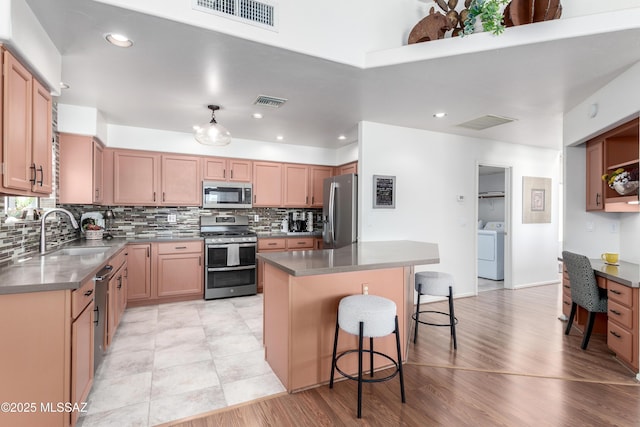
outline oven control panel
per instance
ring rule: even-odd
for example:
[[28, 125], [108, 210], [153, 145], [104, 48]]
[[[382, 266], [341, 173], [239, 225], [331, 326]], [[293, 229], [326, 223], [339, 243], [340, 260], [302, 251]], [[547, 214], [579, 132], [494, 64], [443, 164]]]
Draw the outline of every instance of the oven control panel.
[[222, 237], [207, 237], [205, 240], [205, 244], [215, 244], [236, 243], [253, 243], [257, 242], [257, 238], [254, 236], [241, 236], [233, 237], [226, 236]]

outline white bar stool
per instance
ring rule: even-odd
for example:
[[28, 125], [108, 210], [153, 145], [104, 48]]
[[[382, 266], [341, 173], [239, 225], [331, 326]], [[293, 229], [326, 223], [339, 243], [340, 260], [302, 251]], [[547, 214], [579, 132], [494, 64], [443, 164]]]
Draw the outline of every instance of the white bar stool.
[[[401, 391], [401, 401], [405, 404], [405, 396], [399, 330], [395, 303], [387, 298], [371, 295], [351, 295], [341, 299], [338, 310], [334, 341], [330, 383], [328, 387], [333, 388], [335, 369], [346, 378], [358, 381], [357, 417], [361, 419], [362, 383], [369, 383], [387, 381], [399, 374]], [[394, 332], [396, 337], [397, 361], [386, 354], [373, 350], [373, 338], [386, 336]], [[389, 375], [383, 378], [373, 378], [373, 362], [374, 354], [380, 355], [393, 363], [396, 369]], [[358, 349], [350, 349], [336, 356], [339, 328], [350, 334], [358, 336]], [[345, 355], [358, 352], [358, 371], [357, 376], [350, 375], [342, 371], [337, 365], [338, 360]], [[363, 368], [362, 357], [365, 352], [370, 354], [371, 379], [363, 379]], [[363, 337], [370, 337], [369, 350], [363, 349]]]
[[[453, 295], [454, 280], [452, 275], [448, 273], [430, 271], [420, 272], [415, 274], [415, 289], [418, 293], [416, 312], [411, 316], [415, 321], [414, 336], [413, 343], [417, 341], [418, 327], [420, 323], [433, 326], [449, 326], [454, 345], [454, 349], [457, 349], [457, 342], [455, 325], [459, 322], [454, 314]], [[449, 307], [449, 313], [440, 311], [428, 310], [420, 311], [420, 301], [421, 295], [444, 296], [448, 297]], [[449, 323], [433, 323], [419, 320], [420, 314], [433, 313], [449, 316]]]

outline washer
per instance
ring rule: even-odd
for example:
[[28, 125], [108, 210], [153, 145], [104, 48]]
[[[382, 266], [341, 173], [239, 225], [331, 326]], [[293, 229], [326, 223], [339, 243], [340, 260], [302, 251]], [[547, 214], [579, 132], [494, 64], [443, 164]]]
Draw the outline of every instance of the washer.
[[478, 230], [478, 241], [477, 245], [478, 255], [478, 277], [494, 280], [504, 280], [504, 222], [490, 221], [485, 226], [483, 230]]

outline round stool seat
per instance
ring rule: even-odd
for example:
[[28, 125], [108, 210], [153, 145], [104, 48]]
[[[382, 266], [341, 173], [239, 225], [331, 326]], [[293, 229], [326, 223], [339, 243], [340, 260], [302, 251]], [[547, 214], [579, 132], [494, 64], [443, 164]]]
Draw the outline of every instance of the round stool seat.
[[421, 272], [415, 273], [415, 290], [424, 295], [449, 296], [449, 287], [454, 288], [454, 283], [453, 276], [447, 273], [431, 271]]
[[377, 337], [382, 337], [390, 334], [395, 331], [395, 327], [396, 305], [393, 301], [383, 297], [372, 295], [351, 295], [341, 299], [338, 309], [338, 324], [341, 329], [353, 335], [359, 335], [360, 322], [364, 323], [363, 336], [372, 338]]

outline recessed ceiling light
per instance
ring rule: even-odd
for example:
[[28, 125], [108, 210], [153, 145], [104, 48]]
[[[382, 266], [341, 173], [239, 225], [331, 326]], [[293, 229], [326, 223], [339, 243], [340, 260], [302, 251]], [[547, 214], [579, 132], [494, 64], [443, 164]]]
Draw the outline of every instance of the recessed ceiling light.
[[281, 135], [277, 135], [276, 138], [277, 140], [282, 141], [284, 138], [285, 137]]
[[346, 136], [344, 135], [339, 135], [338, 138], [340, 140], [346, 140]]
[[60, 82], [59, 85], [61, 89], [68, 89], [70, 88], [69, 84], [68, 84], [64, 82]]
[[252, 117], [255, 119], [259, 119], [263, 118], [263, 115], [260, 113], [253, 113]]
[[444, 112], [439, 112], [434, 114], [433, 113], [433, 117], [438, 118], [443, 118], [448, 114]]
[[120, 47], [127, 48], [132, 46], [133, 45], [133, 41], [129, 39], [125, 36], [120, 34], [114, 34], [110, 33], [105, 35], [106, 40], [113, 45]]

